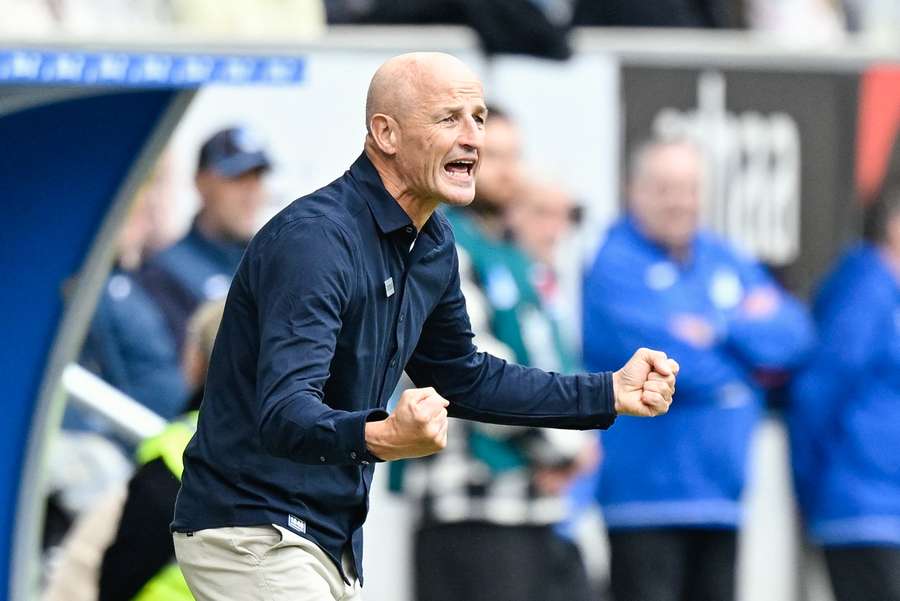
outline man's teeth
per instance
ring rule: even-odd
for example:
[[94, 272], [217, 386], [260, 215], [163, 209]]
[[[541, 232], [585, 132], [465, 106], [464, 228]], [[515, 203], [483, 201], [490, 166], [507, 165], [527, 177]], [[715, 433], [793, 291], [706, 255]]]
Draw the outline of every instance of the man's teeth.
[[453, 161], [448, 163], [445, 167], [446, 170], [451, 173], [457, 173], [461, 174], [464, 172], [469, 175], [474, 164], [474, 161], [464, 160], [460, 161]]

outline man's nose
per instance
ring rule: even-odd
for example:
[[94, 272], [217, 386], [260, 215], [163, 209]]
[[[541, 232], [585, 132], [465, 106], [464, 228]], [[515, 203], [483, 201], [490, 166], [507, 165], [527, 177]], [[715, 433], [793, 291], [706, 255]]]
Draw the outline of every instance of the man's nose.
[[458, 140], [459, 144], [469, 150], [479, 150], [483, 147], [484, 139], [484, 129], [478, 125], [473, 118], [463, 119], [462, 128]]

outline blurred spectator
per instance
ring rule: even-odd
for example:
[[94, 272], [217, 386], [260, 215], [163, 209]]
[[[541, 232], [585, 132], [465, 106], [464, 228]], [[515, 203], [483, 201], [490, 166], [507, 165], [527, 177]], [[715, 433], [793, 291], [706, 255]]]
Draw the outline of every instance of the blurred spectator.
[[521, 188], [521, 199], [509, 205], [506, 219], [510, 232], [517, 246], [526, 253], [532, 262], [531, 280], [546, 310], [557, 322], [564, 319], [567, 301], [563, 294], [556, 266], [560, 244], [571, 231], [572, 226], [580, 221], [581, 209], [563, 189], [549, 183], [533, 180]]
[[103, 557], [99, 581], [98, 601], [180, 601], [193, 599], [176, 563], [173, 544], [169, 529], [183, 469], [182, 456], [184, 449], [194, 432], [203, 395], [203, 386], [214, 341], [224, 311], [224, 300], [208, 302], [200, 307], [191, 319], [183, 359], [183, 368], [192, 393], [183, 416], [169, 425], [162, 433], [143, 442], [136, 453], [140, 466], [130, 481], [115, 537]]
[[175, 422], [163, 433], [146, 441], [138, 451], [138, 460], [142, 465], [132, 477], [126, 491], [125, 484], [108, 487], [105, 493], [83, 510], [52, 564], [42, 601], [96, 601], [100, 599], [130, 599], [175, 601], [193, 598], [180, 585], [172, 567], [166, 577], [175, 580], [175, 588], [163, 588], [169, 581], [145, 588], [148, 581], [172, 563], [174, 554], [169, 529], [181, 473], [177, 469], [183, 448], [193, 429], [191, 413], [199, 407], [208, 359], [223, 310], [224, 301], [214, 301], [202, 305], [192, 318], [182, 360], [185, 378], [193, 393], [187, 405], [188, 416]]
[[815, 301], [815, 312], [820, 334], [820, 343], [809, 366], [795, 381], [789, 416], [794, 474], [798, 500], [812, 539], [823, 547], [836, 601], [900, 601], [900, 180], [888, 184], [867, 215], [866, 241], [848, 251], [824, 282]]
[[778, 35], [787, 42], [794, 44], [811, 44], [840, 43], [845, 36], [846, 24], [838, 3], [832, 0], [747, 0], [747, 19], [749, 27], [755, 30], [768, 32]]
[[863, 33], [870, 39], [887, 47], [896, 49], [900, 43], [900, 4], [895, 0], [843, 0], [841, 3], [845, 11], [847, 24], [850, 31]]
[[[117, 259], [101, 296], [83, 347], [81, 361], [112, 385], [167, 419], [171, 419], [178, 413], [186, 394], [183, 379], [179, 370], [175, 338], [167, 324], [164, 314], [142, 283], [139, 271], [149, 246], [158, 234], [161, 207], [166, 208], [158, 199], [168, 191], [160, 188], [162, 173], [158, 171], [139, 191], [119, 235]], [[65, 427], [79, 429], [87, 424], [90, 429], [103, 430], [103, 424], [90, 424], [91, 417], [68, 411]]]
[[763, 408], [763, 392], [753, 374], [790, 369], [803, 359], [813, 339], [812, 325], [801, 305], [778, 288], [763, 268], [710, 233], [698, 229], [702, 160], [698, 148], [685, 141], [650, 141], [638, 147], [630, 162], [628, 214], [612, 226], [585, 280], [583, 336], [586, 367], [593, 372], [610, 368], [640, 346], [655, 346], [681, 363], [676, 396], [668, 415], [651, 423], [620, 416], [614, 429], [603, 435], [605, 461], [600, 470], [598, 496], [609, 531], [612, 591], [617, 601], [733, 600], [737, 531], [741, 520], [740, 497], [744, 485], [750, 440]]
[[[258, 227], [258, 213], [265, 199], [264, 176], [271, 166], [271, 162], [262, 144], [249, 129], [237, 127], [217, 132], [203, 144], [200, 151], [195, 182], [201, 198], [201, 208], [186, 236], [148, 261], [141, 273], [141, 282], [161, 310], [167, 325], [165, 330], [170, 337], [169, 362], [162, 370], [175, 375], [179, 370], [177, 359], [183, 343], [187, 319], [201, 302], [223, 298], [227, 292], [246, 245]], [[174, 415], [171, 411], [163, 416], [171, 419]]]
[[[446, 450], [429, 458], [396, 464], [392, 472], [395, 487], [402, 476], [404, 490], [422, 504], [415, 535], [415, 597], [417, 601], [517, 599], [523, 601], [586, 600], [589, 596], [587, 577], [576, 546], [553, 531], [553, 526], [567, 517], [566, 486], [576, 475], [596, 465], [596, 447], [582, 433], [519, 427], [507, 427], [454, 420]], [[472, 286], [482, 289], [491, 313], [490, 332], [510, 349], [515, 360], [559, 371], [572, 368], [572, 362], [561, 343], [558, 328], [532, 283], [533, 263], [518, 249], [503, 240], [504, 211], [521, 189], [520, 136], [514, 124], [498, 110], [491, 109], [475, 201], [468, 210], [445, 209], [454, 229], [461, 257], [471, 268]], [[548, 244], [541, 220], [531, 213], [516, 220], [521, 235]], [[556, 193], [549, 203], [568, 200]], [[551, 235], [554, 245], [565, 228]], [[484, 338], [484, 332], [476, 332], [476, 341]]]
[[104, 552], [114, 537], [126, 495], [125, 481], [106, 491], [104, 495], [78, 516], [71, 530], [66, 536], [60, 549], [49, 563], [49, 572], [47, 584], [41, 597], [42, 601], [98, 601], [99, 572]]
[[471, 26], [478, 35], [482, 49], [489, 55], [505, 53], [526, 54], [555, 59], [568, 59], [572, 53], [568, 40], [574, 0], [474, 0], [325, 0], [329, 23], [404, 24], [458, 24]]
[[740, 25], [734, 0], [578, 0], [574, 17], [574, 25], [579, 26], [659, 27], [717, 28], [734, 27]]
[[323, 33], [325, 24], [325, 11], [322, 0], [169, 0], [173, 24], [192, 33], [223, 34], [253, 37], [268, 41], [274, 36], [286, 38], [306, 38]]
[[132, 0], [128, 2], [117, 0], [0, 0], [0, 14], [5, 15], [0, 21], [0, 33], [14, 33], [18, 35], [45, 35], [62, 32], [80, 35], [108, 35], [110, 31], [147, 35], [167, 33], [173, 29], [192, 34], [223, 34], [270, 39], [274, 34], [287, 38], [301, 38], [320, 34], [324, 31], [325, 11], [322, 0]]

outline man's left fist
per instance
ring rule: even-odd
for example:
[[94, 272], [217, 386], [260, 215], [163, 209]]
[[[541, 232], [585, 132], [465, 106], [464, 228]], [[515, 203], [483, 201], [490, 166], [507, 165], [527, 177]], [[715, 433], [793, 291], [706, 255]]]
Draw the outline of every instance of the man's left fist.
[[616, 412], [621, 415], [628, 415], [644, 417], [651, 417], [664, 414], [668, 411], [675, 389], [676, 376], [680, 368], [676, 361], [667, 357], [665, 353], [644, 348], [640, 348], [621, 369], [613, 373], [613, 380]]

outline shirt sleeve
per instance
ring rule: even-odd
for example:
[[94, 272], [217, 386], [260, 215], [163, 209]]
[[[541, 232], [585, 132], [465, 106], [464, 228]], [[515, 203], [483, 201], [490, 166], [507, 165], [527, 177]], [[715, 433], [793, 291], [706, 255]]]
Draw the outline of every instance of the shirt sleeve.
[[578, 429], [607, 428], [616, 420], [611, 372], [566, 376], [513, 364], [477, 350], [472, 341], [473, 337], [463, 295], [461, 291], [457, 256], [454, 250], [449, 282], [441, 299], [425, 322], [418, 344], [406, 368], [407, 373], [416, 385], [421, 387], [432, 386], [451, 403], [448, 410], [450, 416], [490, 423]]
[[386, 418], [384, 410], [343, 411], [331, 408], [324, 402], [324, 387], [329, 377], [343, 315], [348, 306], [356, 281], [351, 247], [348, 238], [338, 225], [324, 217], [299, 220], [264, 243], [251, 268], [259, 318], [260, 344], [257, 370], [258, 412], [257, 421], [261, 439], [268, 452], [303, 463], [341, 465], [360, 464], [378, 460], [368, 452], [365, 442], [365, 422]]

